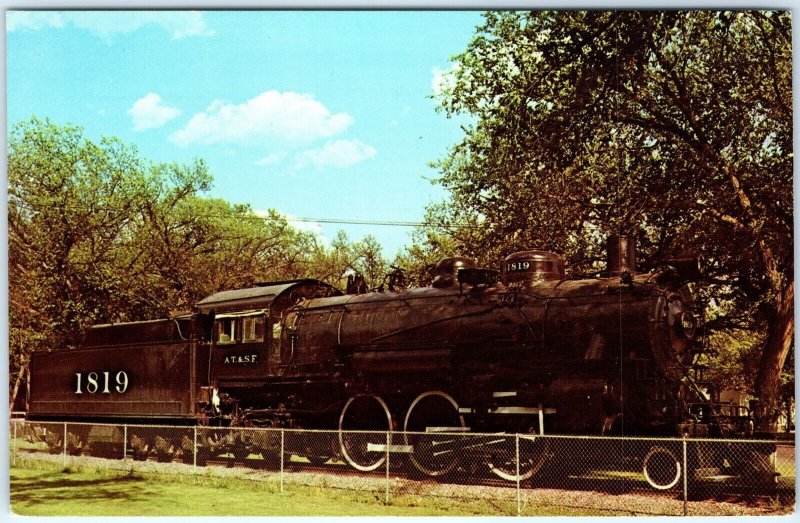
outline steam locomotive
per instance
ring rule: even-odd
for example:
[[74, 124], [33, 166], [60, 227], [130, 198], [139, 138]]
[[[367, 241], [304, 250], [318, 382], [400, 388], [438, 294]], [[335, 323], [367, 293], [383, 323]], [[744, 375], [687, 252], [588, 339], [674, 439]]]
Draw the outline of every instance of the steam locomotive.
[[[321, 281], [306, 279], [264, 283], [252, 288], [218, 292], [198, 302], [193, 313], [166, 319], [90, 327], [78, 349], [36, 352], [31, 359], [27, 415], [30, 420], [104, 421], [130, 425], [126, 439], [136, 460], [152, 454], [167, 460], [187, 449], [187, 433], [170, 440], [151, 436], [139, 425], [159, 423], [187, 426], [335, 429], [339, 437], [330, 445], [307, 445], [292, 450], [315, 462], [339, 456], [356, 469], [367, 471], [381, 467], [385, 454], [373, 451], [391, 431], [414, 469], [428, 476], [445, 475], [469, 457], [483, 461], [494, 474], [509, 480], [528, 479], [557, 452], [542, 434], [574, 434], [745, 438], [752, 435], [752, 422], [746, 412], [724, 410], [712, 385], [699, 379], [691, 370], [702, 348], [702, 312], [693, 301], [689, 286], [702, 276], [696, 258], [667, 260], [645, 273], [637, 272], [633, 239], [621, 235], [609, 238], [607, 271], [600, 278], [566, 279], [564, 258], [551, 252], [530, 250], [506, 256], [500, 271], [478, 268], [470, 258], [452, 257], [439, 261], [432, 286], [402, 290], [344, 293]], [[654, 488], [672, 487], [681, 471], [675, 451], [649, 445], [632, 449]], [[233, 430], [227, 437], [205, 438], [199, 444], [204, 458], [224, 452], [243, 456], [275, 443], [240, 437]], [[120, 433], [71, 424], [69, 448], [75, 450], [122, 444]], [[525, 460], [516, 464], [509, 439], [487, 436], [465, 447], [454, 435], [466, 432], [488, 435], [521, 434]], [[718, 474], [733, 458], [695, 455], [692, 459], [705, 474]], [[62, 435], [54, 434], [52, 445], [63, 445]]]

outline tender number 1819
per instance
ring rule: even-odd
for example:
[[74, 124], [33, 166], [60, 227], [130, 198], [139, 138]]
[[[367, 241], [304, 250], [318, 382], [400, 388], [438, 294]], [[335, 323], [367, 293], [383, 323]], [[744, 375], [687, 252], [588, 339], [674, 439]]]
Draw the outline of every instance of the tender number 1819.
[[[101, 372], [90, 372], [86, 375], [85, 392], [92, 394], [100, 392], [104, 394], [110, 394], [112, 389], [118, 393], [123, 393], [127, 390], [129, 383], [128, 374], [124, 371], [117, 372], [114, 378], [115, 383], [112, 383], [110, 379], [111, 372], [107, 371]], [[77, 380], [75, 394], [83, 394], [83, 373], [75, 373]]]

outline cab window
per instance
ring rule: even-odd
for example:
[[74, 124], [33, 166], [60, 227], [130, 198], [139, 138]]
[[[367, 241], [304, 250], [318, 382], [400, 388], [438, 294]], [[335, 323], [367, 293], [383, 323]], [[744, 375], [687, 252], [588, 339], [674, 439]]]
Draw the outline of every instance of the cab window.
[[224, 318], [216, 320], [215, 336], [217, 344], [233, 344], [236, 340], [236, 318]]
[[265, 323], [263, 314], [258, 316], [242, 317], [242, 342], [264, 342], [264, 325]]

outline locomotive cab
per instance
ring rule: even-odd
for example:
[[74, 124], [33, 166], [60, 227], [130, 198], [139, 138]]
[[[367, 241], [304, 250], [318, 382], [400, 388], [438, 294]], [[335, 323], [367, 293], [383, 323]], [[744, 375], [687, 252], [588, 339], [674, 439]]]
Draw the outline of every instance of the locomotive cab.
[[230, 386], [238, 379], [242, 387], [267, 376], [282, 374], [281, 343], [282, 322], [287, 309], [304, 299], [342, 294], [336, 288], [315, 280], [304, 279], [270, 283], [250, 288], [218, 292], [197, 303], [197, 308], [201, 313], [213, 316], [214, 320], [211, 354], [211, 381], [224, 386], [227, 381]]

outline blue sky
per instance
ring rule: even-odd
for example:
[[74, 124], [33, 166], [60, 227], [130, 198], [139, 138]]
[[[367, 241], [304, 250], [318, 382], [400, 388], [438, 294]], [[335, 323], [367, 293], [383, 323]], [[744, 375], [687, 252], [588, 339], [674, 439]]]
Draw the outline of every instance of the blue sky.
[[[144, 157], [154, 160], [188, 162], [197, 157], [207, 160], [215, 180], [211, 194], [235, 203], [250, 203], [255, 210], [275, 209], [289, 216], [377, 221], [421, 221], [426, 204], [447, 198], [446, 192], [428, 181], [438, 174], [428, 166], [461, 139], [463, 122], [438, 114], [430, 97], [443, 73], [452, 67], [450, 58], [464, 49], [482, 20], [479, 12], [342, 12], [275, 11], [195, 12], [22, 12], [7, 13], [7, 110], [9, 126], [34, 116], [83, 127], [89, 139], [111, 134], [137, 146]], [[368, 225], [294, 224], [331, 238], [342, 228], [353, 240], [372, 233], [384, 247], [384, 254], [390, 258], [410, 240], [411, 228]]]

